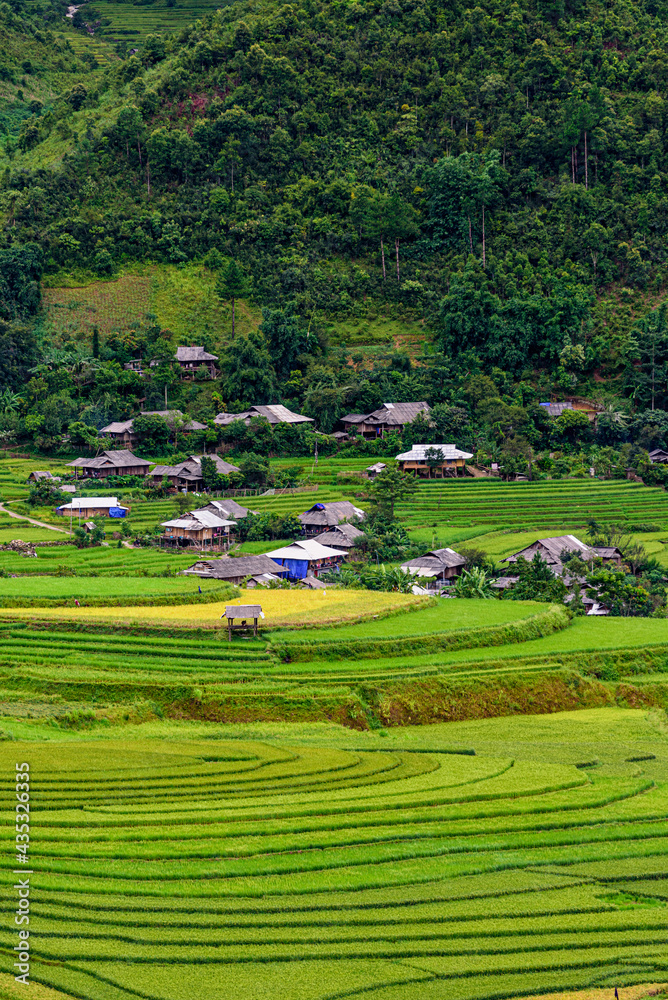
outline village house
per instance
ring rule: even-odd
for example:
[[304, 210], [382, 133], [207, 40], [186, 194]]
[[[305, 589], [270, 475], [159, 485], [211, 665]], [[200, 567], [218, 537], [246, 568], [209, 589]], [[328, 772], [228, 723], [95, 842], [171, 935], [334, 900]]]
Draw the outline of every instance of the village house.
[[568, 552], [579, 557], [584, 563], [590, 563], [599, 558], [606, 564], [612, 564], [614, 568], [621, 565], [622, 554], [617, 547], [597, 547], [588, 545], [572, 535], [564, 535], [539, 539], [530, 545], [501, 561], [508, 563], [516, 563], [519, 558], [523, 558], [528, 562], [532, 560], [536, 554], [546, 563], [554, 574], [561, 576], [567, 568], [561, 560], [561, 552]]
[[369, 479], [374, 479], [387, 468], [386, 464], [381, 462], [377, 462], [367, 467], [365, 471]]
[[352, 523], [343, 522], [332, 527], [322, 533], [313, 536], [315, 541], [321, 544], [337, 548], [350, 550], [365, 533]]
[[424, 400], [417, 402], [393, 403], [383, 403], [381, 407], [368, 414], [347, 414], [340, 418], [345, 433], [353, 432], [366, 438], [374, 438], [382, 436], [391, 431], [401, 434], [407, 425], [411, 424], [420, 413], [427, 419], [431, 408]]
[[[138, 439], [133, 426], [134, 421], [131, 419], [123, 422], [113, 422], [98, 430], [98, 436], [108, 438], [116, 445], [123, 448], [132, 448]], [[185, 421], [183, 412], [175, 409], [156, 411], [142, 411], [140, 416], [159, 416], [166, 421], [172, 431], [177, 433], [198, 431], [207, 429], [206, 425], [193, 420]]]
[[58, 507], [55, 512], [61, 516], [83, 518], [87, 520], [97, 517], [124, 518], [129, 511], [129, 507], [119, 504], [117, 497], [80, 497]]
[[566, 410], [572, 410], [583, 412], [591, 423], [595, 423], [603, 407], [599, 405], [577, 397], [570, 397], [564, 400], [556, 402], [541, 402], [539, 405], [544, 408], [551, 417], [558, 417]]
[[245, 555], [234, 558], [226, 557], [209, 560], [200, 560], [181, 572], [185, 575], [191, 575], [203, 578], [223, 580], [237, 586], [242, 584], [245, 580], [258, 582], [258, 578], [270, 578], [281, 579], [287, 577], [287, 572], [286, 568], [265, 555]]
[[258, 512], [249, 510], [238, 503], [230, 497], [225, 497], [219, 500], [213, 500], [208, 503], [204, 509], [209, 510], [224, 518], [229, 518], [237, 521], [243, 519], [249, 514]]
[[80, 457], [67, 465], [74, 468], [76, 477], [84, 477], [103, 478], [109, 476], [133, 475], [138, 476], [144, 476], [148, 472], [151, 463], [136, 456], [128, 450], [123, 449], [119, 450], [106, 450], [93, 458]]
[[201, 458], [209, 458], [214, 462], [217, 472], [223, 475], [227, 475], [232, 472], [240, 472], [239, 468], [223, 460], [216, 454], [201, 456], [192, 455], [186, 460], [174, 466], [166, 465], [156, 465], [147, 476], [158, 486], [166, 478], [172, 486], [178, 489], [186, 488], [192, 492], [202, 491], [204, 484], [201, 468]]
[[121, 449], [131, 449], [136, 442], [137, 436], [133, 430], [133, 419], [120, 422], [116, 421], [110, 423], [98, 431], [98, 436], [107, 438], [117, 447]]
[[30, 483], [37, 483], [46, 481], [53, 483], [61, 483], [61, 477], [55, 476], [49, 471], [32, 471], [28, 477], [27, 482]]
[[443, 548], [429, 551], [425, 555], [409, 560], [401, 565], [401, 569], [405, 572], [416, 574], [421, 577], [435, 578], [427, 583], [427, 587], [438, 589], [456, 579], [462, 572], [467, 563], [466, 559], [451, 548]]
[[297, 516], [307, 536], [314, 536], [345, 521], [364, 520], [365, 512], [348, 501], [338, 501], [326, 503], [316, 503], [310, 509]]
[[648, 458], [652, 464], [664, 464], [668, 462], [668, 451], [661, 448], [656, 448], [649, 452]]
[[226, 426], [237, 420], [242, 420], [247, 427], [254, 418], [264, 417], [272, 426], [281, 423], [293, 424], [314, 423], [313, 418], [292, 412], [284, 406], [279, 404], [255, 405], [246, 410], [236, 413], [221, 412], [214, 419], [214, 423], [219, 426]]
[[187, 512], [177, 518], [162, 522], [162, 526], [165, 530], [160, 540], [162, 544], [178, 547], [185, 547], [194, 546], [204, 549], [208, 547], [221, 549], [229, 547], [231, 536], [236, 525], [235, 521], [221, 517], [204, 508]]
[[193, 378], [197, 370], [203, 367], [208, 370], [210, 378], [215, 379], [219, 373], [214, 363], [218, 360], [218, 356], [206, 352], [203, 346], [194, 346], [181, 346], [177, 348], [175, 358], [180, 367], [182, 377]]
[[467, 460], [473, 457], [472, 453], [468, 453], [459, 449], [453, 444], [415, 444], [409, 451], [397, 455], [396, 459], [402, 471], [411, 473], [420, 478], [443, 478], [464, 475]]
[[266, 553], [268, 557], [280, 564], [287, 570], [289, 580], [300, 580], [310, 575], [317, 577], [320, 572], [335, 569], [343, 560], [348, 553], [342, 550], [323, 545], [311, 538], [295, 541], [286, 546]]

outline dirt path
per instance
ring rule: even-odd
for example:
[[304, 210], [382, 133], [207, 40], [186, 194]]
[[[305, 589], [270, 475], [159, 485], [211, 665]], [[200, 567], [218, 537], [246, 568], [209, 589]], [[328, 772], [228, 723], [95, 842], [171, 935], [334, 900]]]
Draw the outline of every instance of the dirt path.
[[51, 530], [69, 535], [69, 531], [63, 528], [57, 527], [35, 519], [28, 516], [19, 514], [5, 507], [4, 503], [0, 503], [0, 512], [8, 514], [11, 517], [27, 521], [34, 525]]

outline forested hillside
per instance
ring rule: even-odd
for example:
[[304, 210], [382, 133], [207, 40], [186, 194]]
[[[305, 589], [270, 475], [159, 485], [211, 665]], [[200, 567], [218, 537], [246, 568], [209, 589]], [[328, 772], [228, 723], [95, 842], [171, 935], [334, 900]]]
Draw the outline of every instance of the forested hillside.
[[[291, 5], [236, 3], [170, 37], [147, 36], [134, 54], [90, 73], [26, 118], [15, 145], [7, 140], [0, 203], [4, 214], [1, 311], [4, 322], [39, 327], [38, 277], [76, 270], [109, 277], [133, 262], [202, 263], [225, 277], [230, 259], [238, 263], [236, 293], [267, 309], [262, 334], [237, 344], [232, 369], [218, 388], [221, 401], [256, 402], [279, 397], [326, 412], [325, 430], [347, 409], [375, 405], [380, 392], [455, 404], [465, 379], [477, 371], [492, 376], [495, 394], [524, 405], [538, 394], [596, 393], [634, 410], [668, 407], [668, 328], [660, 306], [665, 280], [668, 162], [665, 149], [668, 3], [523, 0], [510, 4], [400, 0], [362, 4], [306, 0]], [[363, 320], [388, 309], [423, 322], [429, 360], [349, 361], [341, 350], [328, 352], [322, 317]], [[102, 359], [120, 362], [169, 340], [169, 332], [143, 329], [103, 344]], [[230, 343], [231, 332], [192, 330], [194, 342]], [[37, 347], [5, 375], [18, 390]]]

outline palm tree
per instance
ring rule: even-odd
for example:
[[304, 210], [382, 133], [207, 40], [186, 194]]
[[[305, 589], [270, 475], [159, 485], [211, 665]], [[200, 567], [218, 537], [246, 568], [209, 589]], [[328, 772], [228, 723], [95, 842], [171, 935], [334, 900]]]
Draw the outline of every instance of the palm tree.
[[455, 597], [462, 598], [494, 599], [496, 595], [492, 587], [492, 583], [486, 571], [479, 567], [474, 566], [469, 570], [462, 573], [457, 580], [455, 587]]
[[14, 392], [7, 387], [0, 392], [0, 410], [7, 414], [16, 412], [24, 401], [20, 394]]

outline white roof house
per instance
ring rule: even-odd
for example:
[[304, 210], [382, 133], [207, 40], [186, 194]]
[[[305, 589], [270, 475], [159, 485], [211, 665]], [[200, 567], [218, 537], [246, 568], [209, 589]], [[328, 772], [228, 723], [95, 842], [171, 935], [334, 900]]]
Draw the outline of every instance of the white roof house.
[[410, 451], [402, 453], [396, 456], [397, 461], [406, 462], [418, 462], [422, 463], [427, 461], [427, 451], [431, 450], [436, 451], [441, 451], [445, 460], [453, 461], [459, 459], [467, 460], [473, 457], [473, 453], [468, 453], [459, 449], [453, 444], [414, 444]]
[[313, 539], [301, 539], [265, 555], [287, 568], [289, 578], [293, 580], [302, 580], [309, 576], [317, 576], [319, 571], [334, 568], [344, 559], [348, 552], [319, 543]]
[[76, 498], [69, 502], [58, 507], [57, 511], [65, 511], [69, 513], [70, 510], [75, 513], [81, 510], [118, 508], [122, 510], [130, 510], [119, 503], [117, 497], [104, 496], [106, 497], [84, 497]]
[[289, 545], [265, 554], [272, 558], [293, 559], [311, 561], [346, 556], [347, 552], [343, 550], [324, 545], [312, 539], [304, 539], [293, 542]]
[[236, 521], [225, 519], [205, 509], [198, 509], [174, 519], [160, 523], [165, 527], [173, 527], [182, 528], [188, 530], [196, 530], [202, 527], [215, 528], [227, 527], [236, 525]]

